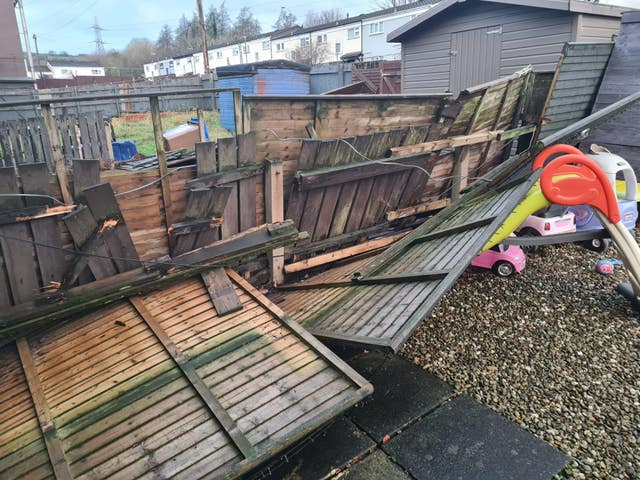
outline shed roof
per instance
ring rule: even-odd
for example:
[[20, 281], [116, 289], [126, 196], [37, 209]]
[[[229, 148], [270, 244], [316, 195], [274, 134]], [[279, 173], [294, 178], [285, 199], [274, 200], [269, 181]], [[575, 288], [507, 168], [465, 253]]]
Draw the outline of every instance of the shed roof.
[[400, 42], [406, 38], [406, 35], [454, 5], [479, 1], [490, 3], [497, 3], [528, 7], [533, 7], [556, 10], [612, 17], [621, 17], [622, 11], [627, 10], [623, 8], [606, 5], [596, 4], [579, 0], [443, 0], [437, 5], [388, 34], [387, 39], [390, 42]]
[[102, 68], [102, 65], [96, 62], [86, 61], [75, 61], [49, 60], [48, 64], [55, 67], [68, 67], [91, 68]]
[[217, 75], [220, 77], [226, 77], [242, 75], [253, 75], [257, 73], [258, 69], [285, 69], [296, 70], [304, 72], [310, 72], [310, 67], [306, 65], [286, 60], [268, 60], [266, 61], [256, 62], [244, 64], [225, 66], [216, 68]]

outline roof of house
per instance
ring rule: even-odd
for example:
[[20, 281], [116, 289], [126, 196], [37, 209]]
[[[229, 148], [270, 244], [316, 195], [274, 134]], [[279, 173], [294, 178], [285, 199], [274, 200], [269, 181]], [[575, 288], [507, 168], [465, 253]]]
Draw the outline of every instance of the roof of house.
[[336, 21], [323, 24], [306, 27], [300, 27], [297, 29], [290, 32], [286, 32], [277, 36], [272, 36], [272, 38], [283, 38], [289, 36], [293, 36], [333, 27], [341, 26], [362, 21], [371, 18], [392, 13], [433, 5], [438, 3], [438, 0], [422, 0], [415, 2], [397, 6], [371, 12], [351, 17], [344, 18]]
[[387, 41], [392, 42], [399, 42], [406, 38], [406, 35], [418, 27], [423, 25], [433, 18], [457, 4], [469, 3], [475, 1], [479, 1], [529, 7], [534, 7], [580, 13], [613, 17], [621, 17], [622, 11], [627, 10], [623, 8], [606, 5], [597, 4], [579, 0], [443, 0], [437, 5], [388, 34]]
[[102, 68], [102, 65], [96, 62], [86, 61], [70, 61], [50, 60], [47, 64], [53, 67], [69, 67]]

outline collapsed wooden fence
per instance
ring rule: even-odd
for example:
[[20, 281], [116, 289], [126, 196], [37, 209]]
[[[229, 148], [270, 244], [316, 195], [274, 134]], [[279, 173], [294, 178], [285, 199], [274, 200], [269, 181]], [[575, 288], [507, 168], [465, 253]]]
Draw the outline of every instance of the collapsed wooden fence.
[[[503, 160], [511, 136], [520, 135], [516, 127], [527, 92], [529, 71], [464, 92], [454, 101], [446, 95], [333, 97], [245, 97], [242, 109], [237, 95], [237, 136], [196, 144], [196, 166], [168, 170], [162, 143], [158, 97], [150, 98], [160, 168], [139, 172], [100, 170], [100, 160], [86, 160], [103, 154], [98, 115], [75, 125], [73, 117], [61, 117], [55, 122], [49, 105], [42, 105], [43, 120], [38, 127], [40, 138], [48, 139], [54, 176], [40, 167], [35, 183], [22, 161], [0, 170], [0, 194], [51, 194], [68, 205], [86, 205], [85, 188], [108, 182], [118, 208], [111, 213], [127, 231], [108, 240], [89, 241], [105, 220], [104, 214], [89, 220], [87, 231], [74, 233], [69, 211], [52, 212], [50, 200], [31, 206], [29, 198], [0, 200], [18, 210], [32, 208], [19, 218], [30, 219], [18, 232], [3, 232], [11, 228], [17, 217], [3, 219], [0, 232], [19, 240], [2, 248], [0, 274], [14, 279], [6, 284], [22, 285], [23, 268], [37, 273], [18, 294], [6, 291], [1, 304], [13, 305], [69, 275], [69, 269], [74, 267], [73, 280], [82, 282], [123, 270], [94, 260], [86, 270], [74, 265], [73, 249], [111, 252], [112, 256], [147, 261], [169, 255], [176, 256], [246, 231], [264, 223], [291, 219], [300, 231], [308, 232], [308, 239], [285, 251], [271, 253], [272, 281], [282, 282], [285, 263], [354, 244], [390, 226], [395, 219], [445, 206], [465, 187], [467, 179], [481, 175]], [[56, 238], [57, 245], [65, 255], [55, 255], [56, 274], [48, 274], [33, 243], [44, 214], [48, 219], [47, 236]], [[14, 272], [11, 265], [15, 242], [22, 241], [20, 256], [25, 266]], [[245, 267], [248, 272], [264, 274], [269, 271], [265, 258]], [[84, 159], [65, 160], [65, 152], [79, 152]], [[74, 144], [72, 131], [80, 132], [80, 141]], [[444, 142], [445, 147], [434, 149], [433, 142]], [[81, 141], [85, 133], [96, 143]], [[403, 154], [404, 147], [412, 149], [409, 154]]]

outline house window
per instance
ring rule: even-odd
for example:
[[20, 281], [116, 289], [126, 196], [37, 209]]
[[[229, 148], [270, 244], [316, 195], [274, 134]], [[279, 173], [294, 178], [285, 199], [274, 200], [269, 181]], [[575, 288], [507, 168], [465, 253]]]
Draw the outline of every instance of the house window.
[[222, 51], [217, 51], [216, 54], [216, 58], [219, 59], [223, 58], [223, 56]]
[[208, 58], [209, 60], [213, 60], [213, 53], [214, 52], [210, 51], [208, 53]]
[[[178, 65], [180, 65], [180, 60], [176, 60], [176, 65], [180, 66]], [[95, 71], [94, 72], [95, 74]]]
[[352, 39], [359, 38], [360, 36], [360, 27], [354, 27], [348, 29], [348, 39]]
[[265, 50], [269, 50], [270, 46], [270, 42], [267, 40], [262, 42], [262, 49]]
[[296, 60], [297, 54], [297, 52], [296, 51], [292, 51], [290, 55], [291, 60]]
[[243, 53], [246, 54], [250, 53], [250, 46], [245, 44], [243, 48]]
[[317, 43], [320, 44], [326, 44], [327, 42], [327, 35], [325, 34], [321, 35], [317, 35]]
[[308, 37], [304, 37], [300, 39], [300, 45], [301, 47], [305, 47], [309, 45], [309, 39]]
[[237, 56], [239, 55], [239, 51], [238, 47], [234, 47], [232, 50], [232, 54], [233, 56]]
[[61, 73], [64, 74], [69, 74], [70, 72], [70, 70], [68, 69], [61, 69]]
[[255, 52], [255, 60], [256, 62], [259, 61], [259, 53], [257, 52]]
[[380, 22], [373, 23], [369, 25], [369, 31], [370, 35], [383, 33], [384, 29], [383, 28], [383, 21], [378, 21]]
[[336, 54], [340, 54], [341, 52], [341, 44], [340, 42], [336, 42], [335, 47], [335, 52]]
[[194, 62], [197, 64], [200, 63], [200, 58], [199, 56], [195, 56], [194, 58]]
[[278, 52], [283, 51], [284, 51], [284, 42], [281, 42], [276, 44], [276, 49]]

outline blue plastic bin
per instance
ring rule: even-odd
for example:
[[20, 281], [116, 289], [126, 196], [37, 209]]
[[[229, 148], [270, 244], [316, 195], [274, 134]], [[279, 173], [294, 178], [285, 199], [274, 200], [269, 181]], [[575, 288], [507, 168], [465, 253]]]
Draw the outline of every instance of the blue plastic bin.
[[116, 142], [112, 142], [112, 146], [114, 155], [114, 161], [125, 161], [131, 159], [137, 152], [136, 144], [132, 141], [118, 141]]

